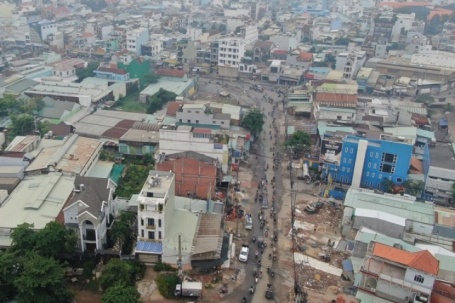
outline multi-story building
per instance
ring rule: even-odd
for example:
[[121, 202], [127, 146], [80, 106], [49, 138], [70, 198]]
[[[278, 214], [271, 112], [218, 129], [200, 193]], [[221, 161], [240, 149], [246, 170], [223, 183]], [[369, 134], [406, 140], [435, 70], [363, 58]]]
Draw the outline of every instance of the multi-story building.
[[163, 49], [163, 42], [157, 39], [157, 40], [150, 41], [146, 44], [141, 45], [141, 54], [144, 56], [148, 56], [153, 57], [161, 53]]
[[228, 149], [229, 134], [223, 134], [219, 131], [207, 128], [200, 127], [200, 128], [187, 125], [179, 125], [178, 127], [164, 126], [160, 129], [160, 138], [159, 143], [160, 153], [163, 154], [170, 155], [187, 151], [191, 151], [199, 153], [215, 159], [222, 164], [222, 171], [226, 173], [228, 169], [229, 147]]
[[392, 34], [392, 29], [395, 24], [396, 18], [396, 17], [392, 11], [386, 11], [379, 14], [381, 15], [374, 17], [374, 21], [373, 40], [376, 41], [381, 38], [390, 41]]
[[447, 205], [451, 202], [453, 203], [452, 199], [453, 185], [455, 182], [455, 161], [453, 160], [455, 156], [452, 146], [447, 146], [445, 143], [429, 149], [430, 155], [430, 162], [428, 174], [426, 177], [426, 186], [425, 190], [427, 199], [441, 205]]
[[402, 249], [401, 245], [389, 246], [381, 243], [371, 242], [368, 248], [367, 253], [360, 271], [361, 277], [358, 286], [358, 290], [356, 298], [368, 302], [377, 302], [414, 303], [423, 303], [430, 302], [433, 286], [439, 271], [439, 262], [428, 250], [424, 250], [416, 252], [410, 252]]
[[244, 57], [245, 49], [245, 40], [243, 39], [231, 37], [226, 37], [228, 38], [223, 38], [219, 40], [218, 60], [218, 66], [238, 67], [242, 57]]
[[136, 55], [141, 55], [141, 46], [148, 43], [149, 39], [149, 30], [145, 28], [140, 28], [138, 29], [134, 29], [130, 31], [127, 32], [126, 41], [126, 49], [131, 52], [138, 54]]
[[364, 64], [366, 60], [366, 52], [354, 49], [348, 52], [339, 53], [336, 59], [336, 70], [343, 71], [343, 79], [351, 79], [355, 78], [357, 74], [360, 69]]
[[175, 176], [172, 172], [150, 171], [147, 179], [142, 189], [137, 198], [138, 208], [137, 218], [138, 234], [138, 240], [136, 248], [136, 253], [141, 261], [148, 263], [156, 263], [160, 258], [163, 252], [163, 246], [162, 242], [166, 235], [167, 221], [172, 222], [169, 216], [173, 214], [172, 210], [174, 209], [175, 199]]
[[415, 20], [415, 13], [410, 13], [412, 14], [397, 14], [395, 23], [392, 28], [391, 37], [391, 42], [399, 42], [400, 40], [400, 36], [402, 36], [406, 37], [406, 33], [411, 29]]
[[224, 129], [230, 129], [230, 115], [221, 113], [214, 113], [208, 104], [196, 103], [194, 104], [184, 104], [178, 109], [176, 113], [176, 117], [179, 123], [184, 124], [201, 124], [201, 128], [204, 125], [217, 125]]
[[321, 155], [320, 159], [323, 164], [322, 174], [324, 178], [329, 178], [333, 181], [351, 185], [356, 188], [360, 188], [383, 189], [384, 184], [384, 180], [390, 180], [396, 184], [402, 184], [407, 180], [413, 149], [412, 140], [401, 137], [395, 137], [385, 134], [381, 134], [379, 139], [373, 139], [367, 138], [359, 134], [359, 136], [341, 136], [326, 134], [321, 143]]

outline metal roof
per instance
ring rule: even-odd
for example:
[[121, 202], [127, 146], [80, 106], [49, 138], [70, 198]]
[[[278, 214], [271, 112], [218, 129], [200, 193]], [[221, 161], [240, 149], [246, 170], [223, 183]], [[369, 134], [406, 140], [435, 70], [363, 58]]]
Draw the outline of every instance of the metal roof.
[[377, 194], [370, 190], [350, 188], [347, 192], [344, 204], [345, 207], [350, 207], [355, 209], [360, 208], [383, 211], [382, 212], [405, 218], [406, 219], [426, 224], [434, 224], [435, 222], [434, 206], [432, 205], [421, 202], [417, 202], [410, 200], [398, 195], [386, 194]]
[[136, 247], [135, 251], [138, 252], [144, 252], [158, 254], [162, 254], [163, 250], [163, 246], [162, 243], [156, 242], [150, 242], [142, 241], [138, 241], [136, 245]]

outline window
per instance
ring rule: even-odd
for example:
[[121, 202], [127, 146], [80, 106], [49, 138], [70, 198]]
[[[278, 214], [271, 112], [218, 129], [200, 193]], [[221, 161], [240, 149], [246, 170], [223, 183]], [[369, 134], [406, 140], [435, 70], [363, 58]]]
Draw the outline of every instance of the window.
[[382, 174], [379, 174], [378, 178], [381, 179], [383, 178]]
[[153, 218], [149, 218], [148, 220], [147, 218], [147, 225], [152, 226], [156, 225], [155, 224], [154, 219]]
[[395, 170], [395, 166], [390, 164], [387, 164], [383, 163], [382, 165], [381, 163], [380, 171], [386, 173], [393, 174]]
[[220, 123], [224, 125], [225, 124], [224, 121], [220, 121], [222, 122]]
[[346, 154], [348, 152], [348, 148], [346, 146], [345, 150]]
[[144, 224], [144, 221], [141, 217], [141, 226], [145, 225]]
[[378, 158], [379, 157], [379, 153], [376, 153], [375, 156], [375, 158]]
[[375, 176], [375, 173], [372, 173], [372, 178], [376, 177]]
[[395, 154], [387, 153], [383, 153], [382, 156], [382, 161], [385, 162], [392, 163], [396, 163], [397, 157], [397, 155]]
[[344, 172], [345, 171], [345, 167], [342, 167], [342, 171]]
[[366, 174], [367, 178], [369, 176], [369, 172], [367, 172]]
[[158, 219], [158, 227], [161, 228], [162, 224], [162, 223], [161, 219]]
[[148, 239], [150, 239], [154, 240], [155, 238], [155, 232], [151, 231], [149, 231], [148, 234]]
[[141, 230], [141, 237], [144, 238], [144, 230]]
[[402, 178], [398, 178], [396, 179], [398, 183], [402, 183], [403, 181], [403, 179]]
[[353, 148], [351, 148], [350, 151], [351, 155], [353, 152]]
[[377, 164], [375, 163], [373, 166], [374, 170], [375, 169], [377, 168]]
[[342, 120], [342, 116], [337, 116], [337, 120]]
[[191, 120], [189, 119], [188, 118], [187, 123], [191, 123]]
[[346, 158], [344, 158], [343, 161], [343, 163], [346, 163]]
[[373, 152], [370, 152], [370, 157], [373, 157]]
[[347, 168], [347, 172], [350, 173], [350, 168]]
[[352, 163], [352, 159], [349, 159], [348, 162], [350, 165]]
[[196, 124], [199, 124], [199, 120], [196, 120]]
[[368, 163], [368, 168], [371, 168], [371, 162]]
[[216, 121], [212, 121], [213, 124], [216, 124]]
[[162, 233], [160, 230], [158, 233], [158, 239], [162, 239]]
[[182, 122], [182, 119], [179, 119], [179, 122]]
[[187, 110], [187, 113], [191, 113], [191, 110]]
[[424, 277], [420, 275], [415, 275], [414, 280], [416, 282], [423, 283], [424, 281]]
[[195, 111], [196, 114], [199, 114], [201, 112], [199, 111]]

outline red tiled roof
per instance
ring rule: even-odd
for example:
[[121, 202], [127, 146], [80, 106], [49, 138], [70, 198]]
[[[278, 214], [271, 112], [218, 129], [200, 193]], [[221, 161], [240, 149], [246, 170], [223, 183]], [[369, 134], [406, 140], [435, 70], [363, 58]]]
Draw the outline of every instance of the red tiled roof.
[[434, 283], [432, 292], [431, 297], [431, 303], [451, 303], [455, 302], [455, 287], [451, 284], [436, 280]]
[[193, 131], [193, 133], [206, 134], [211, 134], [211, 129], [203, 128], [194, 128]]
[[91, 37], [94, 36], [92, 33], [83, 33], [82, 37], [83, 36], [85, 38]]
[[104, 67], [100, 67], [99, 66], [98, 71], [105, 72], [107, 72], [120, 75], [124, 75], [128, 73], [126, 70], [118, 69], [120, 68]]
[[272, 53], [276, 55], [286, 55], [287, 53], [287, 51], [286, 50], [276, 49], [277, 50], [273, 50]]
[[334, 93], [318, 92], [316, 95], [315, 102], [319, 103], [322, 105], [334, 106], [347, 107], [355, 106], [357, 103], [357, 94], [350, 94]]
[[439, 268], [439, 262], [428, 250], [424, 250], [416, 252], [410, 252], [397, 248], [390, 246], [385, 245], [381, 243], [375, 243], [373, 250], [373, 255], [397, 263], [428, 273], [435, 276], [438, 274]]
[[421, 161], [416, 157], [411, 157], [411, 170], [413, 173], [422, 174], [423, 172], [423, 166]]
[[102, 135], [102, 137], [114, 139], [120, 139], [127, 132], [132, 128], [136, 121], [132, 120], [128, 120], [126, 119], [119, 122], [113, 127], [105, 131]]
[[167, 109], [166, 114], [170, 116], [176, 116], [176, 114], [177, 110], [181, 107], [182, 103], [183, 102], [178, 102], [174, 101], [172, 102], [168, 102], [167, 107]]
[[155, 73], [159, 76], [172, 77], [178, 78], [182, 78], [186, 75], [185, 71], [176, 69], [160, 69]]
[[300, 52], [299, 57], [300, 60], [307, 61], [311, 61], [313, 58], [313, 54], [311, 53], [304, 52]]
[[181, 159], [171, 160], [156, 164], [157, 171], [173, 171], [175, 174], [175, 194], [178, 196], [187, 196], [187, 193], [190, 192], [200, 199], [205, 199], [209, 196], [214, 198], [215, 191], [217, 168], [213, 165], [201, 161], [196, 159], [188, 158], [179, 158]]

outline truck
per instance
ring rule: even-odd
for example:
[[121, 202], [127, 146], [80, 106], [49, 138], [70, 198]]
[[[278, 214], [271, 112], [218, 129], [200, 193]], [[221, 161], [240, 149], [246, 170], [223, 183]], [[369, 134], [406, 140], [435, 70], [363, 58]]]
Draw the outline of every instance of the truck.
[[200, 297], [202, 294], [202, 287], [203, 287], [201, 282], [196, 282], [184, 281], [180, 284], [177, 284], [175, 290], [174, 295], [177, 297]]
[[247, 230], [251, 230], [253, 227], [253, 221], [251, 215], [247, 214], [246, 216], [245, 214], [245, 229]]
[[249, 253], [249, 246], [247, 245], [242, 245], [242, 247], [240, 251], [239, 257], [239, 261], [242, 262], [247, 262]]

